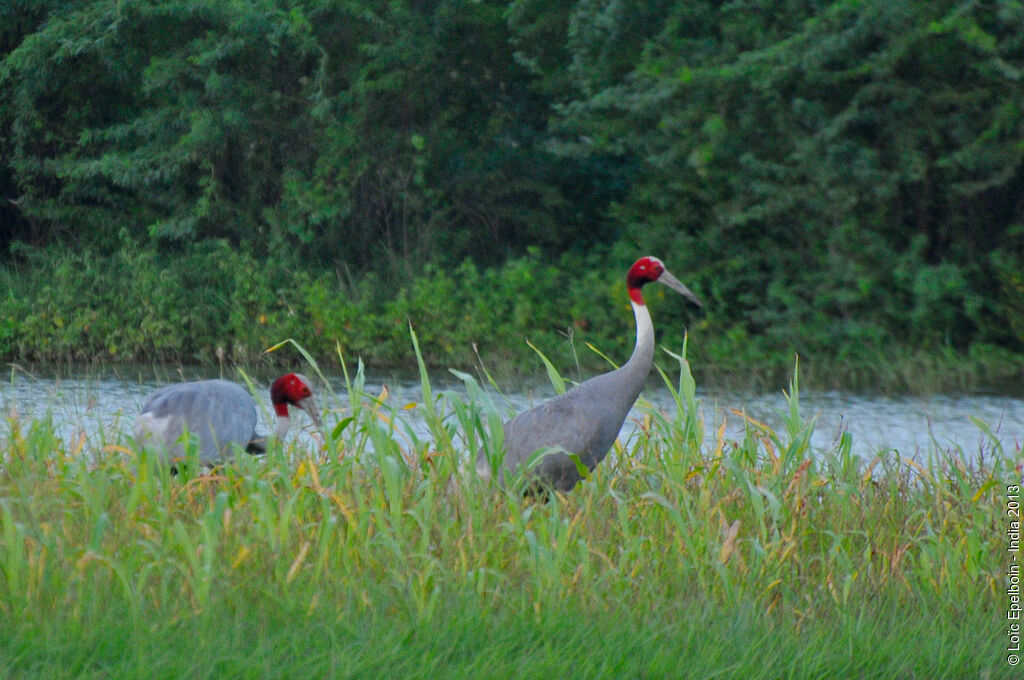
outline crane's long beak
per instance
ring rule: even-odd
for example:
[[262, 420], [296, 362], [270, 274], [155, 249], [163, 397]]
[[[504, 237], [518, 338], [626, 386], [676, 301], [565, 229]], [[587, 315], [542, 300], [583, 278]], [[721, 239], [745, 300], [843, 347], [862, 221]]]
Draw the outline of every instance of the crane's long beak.
[[663, 270], [657, 281], [684, 295], [688, 299], [698, 306], [702, 306], [702, 304], [695, 294], [691, 291], [668, 271]]
[[316, 403], [315, 398], [311, 396], [301, 400], [295, 403], [295, 406], [305, 411], [309, 416], [318, 430], [322, 432], [323, 428], [321, 416], [319, 409]]

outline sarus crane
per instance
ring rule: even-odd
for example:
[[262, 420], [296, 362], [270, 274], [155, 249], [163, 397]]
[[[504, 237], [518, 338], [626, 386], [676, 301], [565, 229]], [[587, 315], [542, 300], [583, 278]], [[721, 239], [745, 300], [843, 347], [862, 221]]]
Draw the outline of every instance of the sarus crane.
[[[181, 434], [186, 430], [199, 439], [198, 459], [203, 466], [212, 466], [229, 459], [237, 448], [254, 455], [266, 452], [266, 438], [257, 434], [258, 410], [255, 402], [246, 389], [240, 385], [226, 380], [215, 379], [168, 385], [158, 390], [149, 397], [134, 425], [134, 437], [139, 444], [154, 449], [163, 459], [173, 464], [186, 458]], [[290, 427], [289, 405], [304, 410], [318, 428], [323, 428], [310, 379], [296, 373], [290, 373], [275, 380], [270, 389], [270, 397], [277, 419], [275, 437], [283, 439]]]
[[[654, 333], [651, 318], [642, 295], [642, 287], [656, 281], [680, 293], [697, 305], [702, 306], [697, 296], [665, 269], [661, 260], [651, 255], [638, 259], [628, 270], [626, 281], [636, 325], [636, 344], [630, 359], [618, 369], [587, 380], [542, 404], [523, 412], [504, 424], [503, 453], [499, 480], [531, 463], [530, 469], [522, 470], [533, 485], [528, 491], [543, 490], [569, 491], [582, 479], [581, 468], [591, 471], [604, 459], [617, 438], [630, 409], [640, 394], [653, 363], [654, 349]], [[491, 463], [482, 448], [477, 457], [477, 471], [480, 478], [489, 479], [492, 475]]]

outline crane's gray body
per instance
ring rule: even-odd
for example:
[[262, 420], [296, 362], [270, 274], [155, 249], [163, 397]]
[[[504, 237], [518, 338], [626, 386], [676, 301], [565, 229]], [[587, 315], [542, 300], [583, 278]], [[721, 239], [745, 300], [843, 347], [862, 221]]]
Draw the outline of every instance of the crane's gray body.
[[244, 388], [233, 382], [218, 379], [168, 385], [156, 391], [144, 405], [134, 427], [135, 438], [140, 444], [149, 445], [168, 461], [185, 457], [184, 448], [180, 440], [184, 430], [199, 438], [199, 461], [205, 465], [213, 465], [232, 455], [235, 446], [259, 453], [263, 439], [257, 433], [258, 412], [254, 400]]
[[[653, 363], [653, 329], [646, 307], [634, 305], [637, 323], [637, 343], [630, 360], [617, 370], [592, 378], [540, 405], [524, 412], [504, 424], [504, 455], [498, 481], [503, 481], [504, 475], [523, 467], [540, 451], [549, 450], [526, 472], [528, 476], [555, 490], [570, 491], [582, 478], [576, 462], [568, 454], [576, 455], [587, 470], [591, 470], [604, 459], [614, 443], [631, 408], [640, 394]], [[484, 478], [491, 475], [490, 464], [482, 450], [477, 458], [477, 470]]]

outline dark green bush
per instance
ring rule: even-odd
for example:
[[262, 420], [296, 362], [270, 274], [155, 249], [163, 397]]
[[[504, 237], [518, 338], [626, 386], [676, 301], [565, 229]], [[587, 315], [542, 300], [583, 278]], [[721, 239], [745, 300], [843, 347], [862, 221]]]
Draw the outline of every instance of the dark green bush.
[[[0, 300], [0, 358], [22, 362], [63, 360], [111, 362], [158, 361], [211, 363], [222, 360], [249, 363], [260, 359], [264, 349], [292, 337], [326, 365], [359, 358], [372, 367], [414, 370], [408, 327], [415, 327], [425, 361], [434, 368], [470, 368], [482, 360], [487, 368], [500, 374], [537, 374], [541, 369], [529, 341], [574, 379], [608, 367], [587, 343], [618, 363], [630, 356], [635, 336], [621, 262], [614, 272], [598, 257], [565, 256], [554, 262], [535, 252], [485, 270], [467, 261], [451, 269], [430, 265], [405, 285], [387, 285], [372, 272], [350, 282], [333, 272], [312, 273], [279, 260], [259, 260], [218, 240], [188, 247], [171, 256], [127, 241], [110, 255], [64, 249], [19, 250], [18, 264], [0, 270], [6, 294]], [[1024, 369], [1020, 355], [995, 344], [976, 344], [964, 353], [950, 344], [929, 344], [912, 335], [897, 343], [880, 328], [851, 318], [843, 323], [811, 309], [792, 317], [780, 330], [751, 336], [744, 323], [716, 308], [713, 292], [700, 311], [666, 288], [654, 284], [644, 289], [661, 346], [677, 352], [690, 332], [689, 356], [697, 373], [711, 378], [761, 383], [784, 381], [795, 353], [801, 355], [801, 371], [808, 381], [824, 385], [957, 386], [1010, 380]], [[912, 313], [939, 313], [934, 290], [929, 288]], [[271, 355], [270, 361], [288, 361], [283, 355]]]

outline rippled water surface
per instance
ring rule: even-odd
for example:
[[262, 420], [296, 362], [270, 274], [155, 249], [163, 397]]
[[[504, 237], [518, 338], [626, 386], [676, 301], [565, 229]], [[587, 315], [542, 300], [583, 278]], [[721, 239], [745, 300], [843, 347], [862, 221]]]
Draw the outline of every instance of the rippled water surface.
[[[985, 422], [1008, 453], [1019, 452], [1024, 442], [1024, 400], [1015, 396], [985, 395], [879, 396], [841, 392], [804, 392], [800, 394], [801, 415], [806, 419], [817, 418], [812, 445], [819, 448], [830, 446], [844, 430], [852, 434], [855, 454], [871, 456], [884, 449], [911, 455], [939, 449], [959, 449], [972, 456], [981, 450], [991, 451], [994, 444], [971, 418]], [[149, 369], [56, 377], [11, 370], [0, 384], [0, 408], [5, 416], [16, 415], [23, 421], [51, 416], [62, 437], [80, 439], [83, 435], [95, 445], [114, 440], [117, 432], [130, 433], [132, 423], [148, 393], [167, 382], [217, 376], [206, 370]], [[698, 392], [709, 443], [724, 418], [728, 438], [742, 438], [743, 418], [734, 412], [738, 410], [755, 420], [782, 431], [781, 413], [789, 409], [782, 391], [763, 393], [707, 390]], [[419, 383], [397, 379], [367, 378], [367, 392], [376, 395], [387, 383], [390, 403], [397, 407], [421, 400]], [[510, 414], [549, 397], [553, 391], [547, 386], [525, 392], [493, 396], [496, 403]], [[327, 429], [344, 416], [345, 392], [341, 380], [331, 386], [340, 399], [325, 398]], [[669, 393], [652, 378], [644, 395], [658, 406], [671, 412], [675, 407]], [[446, 374], [439, 378], [434, 390], [464, 394], [464, 390]], [[426, 437], [426, 428], [416, 420], [417, 410], [400, 411]], [[301, 415], [294, 420], [300, 427], [298, 437], [306, 437], [301, 428], [309, 422]], [[628, 437], [633, 427], [628, 421], [622, 435]], [[264, 397], [264, 405], [269, 412], [269, 399]]]

